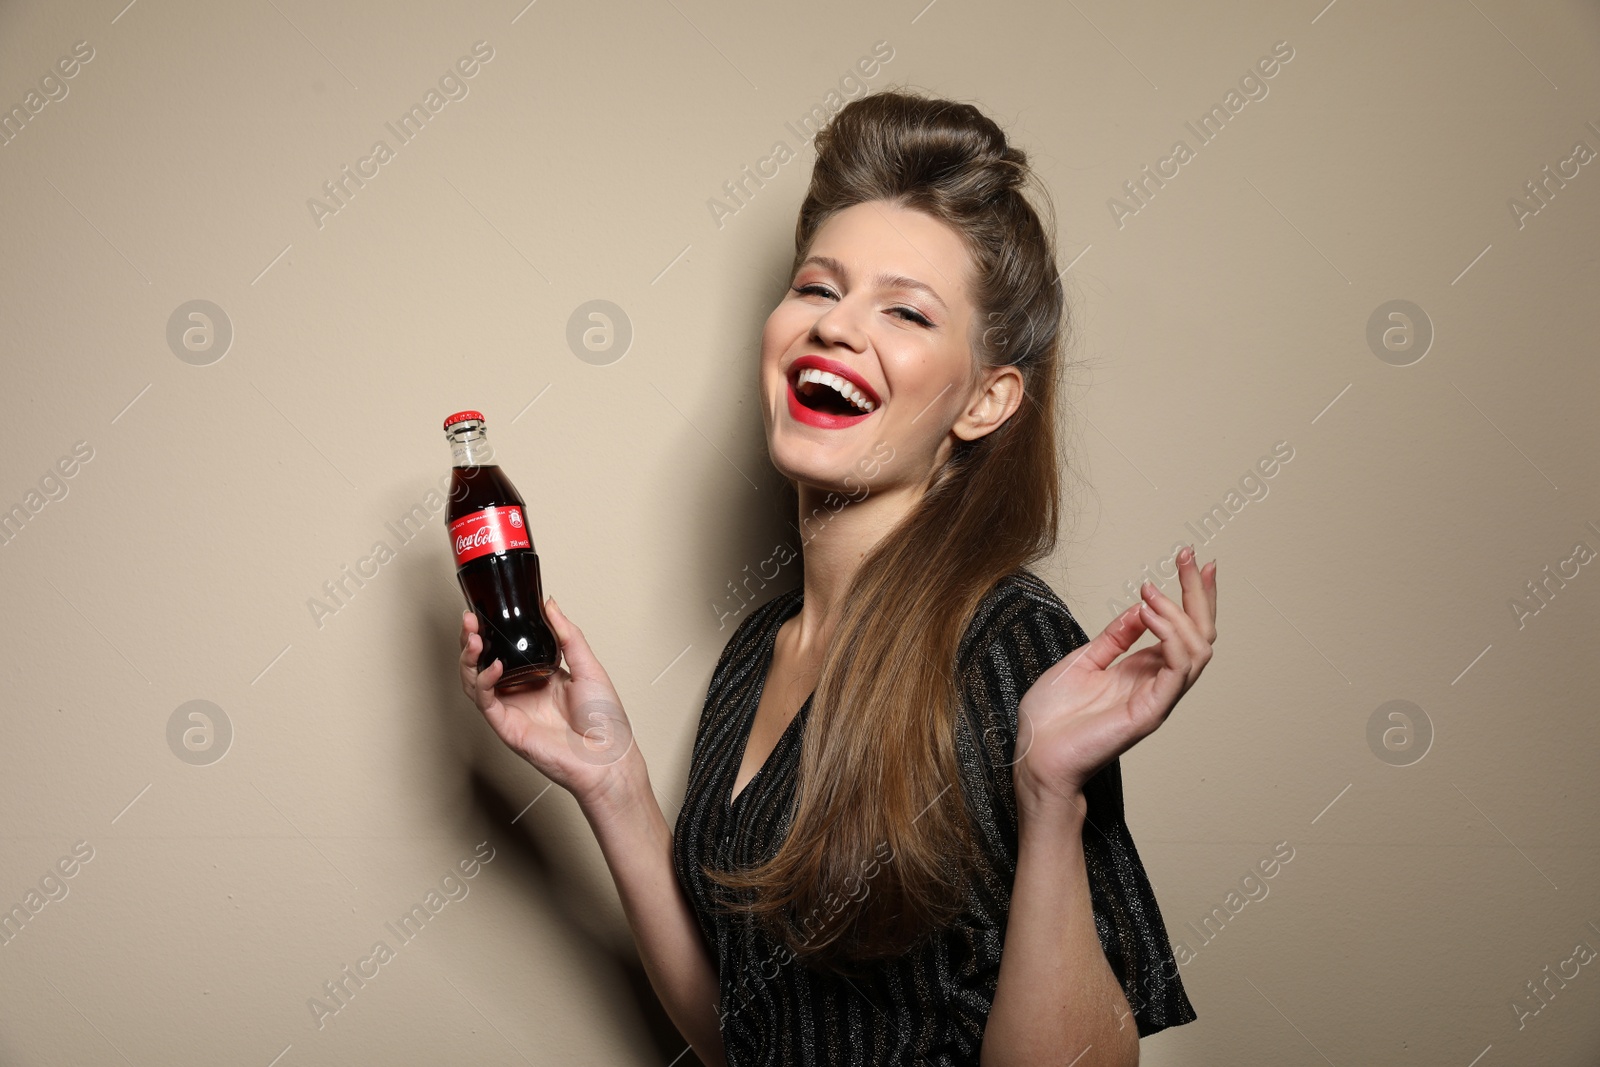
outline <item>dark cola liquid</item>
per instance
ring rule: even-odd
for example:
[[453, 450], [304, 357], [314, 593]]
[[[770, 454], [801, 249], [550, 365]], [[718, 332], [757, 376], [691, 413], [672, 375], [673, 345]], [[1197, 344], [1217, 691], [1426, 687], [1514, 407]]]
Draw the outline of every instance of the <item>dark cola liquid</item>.
[[[504, 673], [495, 688], [508, 688], [528, 684], [554, 672], [561, 662], [558, 642], [542, 611], [543, 596], [537, 552], [531, 547], [481, 555], [458, 568], [458, 579], [469, 606], [476, 615], [483, 646], [478, 663], [479, 670], [486, 669], [498, 658], [504, 663]], [[497, 465], [453, 467], [451, 498], [446, 517], [447, 524], [488, 507], [516, 505], [526, 510], [522, 497]]]

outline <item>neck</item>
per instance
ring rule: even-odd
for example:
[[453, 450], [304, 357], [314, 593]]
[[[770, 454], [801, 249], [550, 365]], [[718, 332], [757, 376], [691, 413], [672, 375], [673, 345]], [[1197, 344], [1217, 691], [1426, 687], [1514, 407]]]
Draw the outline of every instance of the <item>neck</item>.
[[794, 646], [799, 655], [821, 657], [836, 624], [846, 595], [856, 577], [863, 560], [904, 516], [920, 501], [921, 487], [896, 486], [855, 501], [812, 486], [800, 484], [798, 524], [804, 561], [803, 604], [795, 619]]

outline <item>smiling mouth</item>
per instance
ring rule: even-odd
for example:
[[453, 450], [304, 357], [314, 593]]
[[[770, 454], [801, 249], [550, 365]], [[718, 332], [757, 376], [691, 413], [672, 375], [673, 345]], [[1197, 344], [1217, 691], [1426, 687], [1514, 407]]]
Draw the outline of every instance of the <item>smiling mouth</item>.
[[857, 416], [870, 413], [877, 405], [852, 384], [840, 376], [814, 368], [805, 368], [791, 379], [791, 386], [801, 405], [810, 410], [832, 416]]

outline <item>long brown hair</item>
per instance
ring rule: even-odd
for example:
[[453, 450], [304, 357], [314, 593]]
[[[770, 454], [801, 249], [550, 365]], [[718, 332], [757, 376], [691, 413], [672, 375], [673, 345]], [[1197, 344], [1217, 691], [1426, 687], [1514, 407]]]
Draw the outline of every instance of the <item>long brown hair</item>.
[[792, 823], [776, 855], [754, 868], [705, 874], [724, 887], [747, 891], [724, 905], [754, 916], [798, 958], [844, 971], [853, 962], [900, 955], [961, 912], [961, 879], [976, 852], [955, 754], [955, 724], [963, 702], [955, 672], [959, 643], [981, 599], [1007, 574], [1050, 553], [1055, 546], [1061, 500], [1055, 419], [1061, 345], [1068, 317], [1057, 270], [1049, 194], [1039, 185], [1046, 226], [1024, 192], [1033, 178], [1023, 151], [1008, 144], [1003, 130], [974, 106], [903, 90], [886, 90], [847, 104], [815, 138], [816, 161], [797, 223], [794, 275], [825, 220], [859, 202], [882, 201], [921, 211], [953, 227], [963, 237], [974, 264], [968, 283], [976, 313], [970, 342], [979, 368], [1013, 363], [1024, 377], [1024, 402], [1002, 425], [972, 442], [955, 438], [949, 460], [931, 476], [922, 500], [862, 561], [826, 650], [802, 743]]

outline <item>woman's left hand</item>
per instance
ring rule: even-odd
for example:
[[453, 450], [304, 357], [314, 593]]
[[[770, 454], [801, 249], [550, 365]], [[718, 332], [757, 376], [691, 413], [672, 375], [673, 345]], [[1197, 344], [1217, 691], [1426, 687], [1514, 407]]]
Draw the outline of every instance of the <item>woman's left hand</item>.
[[[1183, 548], [1176, 556], [1183, 603], [1181, 607], [1147, 581], [1141, 588], [1141, 602], [1117, 617], [1093, 640], [1069, 653], [1038, 678], [1020, 701], [1018, 751], [1013, 778], [1020, 805], [1034, 807], [1067, 801], [1082, 810], [1081, 793], [1093, 774], [1159, 727], [1211, 658], [1216, 632], [1216, 560], [1199, 569], [1191, 546]], [[1160, 643], [1120, 658], [1148, 629]]]

